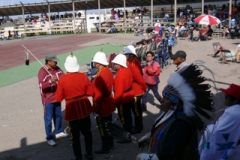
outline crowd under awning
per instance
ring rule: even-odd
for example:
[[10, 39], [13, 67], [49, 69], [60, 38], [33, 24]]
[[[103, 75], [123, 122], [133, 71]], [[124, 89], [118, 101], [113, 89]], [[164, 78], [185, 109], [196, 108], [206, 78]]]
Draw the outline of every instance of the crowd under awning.
[[[51, 8], [51, 12], [59, 12], [72, 11], [72, 2], [76, 3], [75, 4], [75, 10], [88, 10], [97, 9], [99, 8], [98, 1], [99, 0], [67, 0], [63, 1], [44, 1], [41, 3], [29, 3], [4, 6], [0, 6], [0, 16], [4, 16], [21, 15], [22, 13], [22, 7], [24, 7], [25, 13], [26, 14], [30, 14], [43, 13], [48, 12], [48, 7], [50, 4]], [[126, 7], [145, 6], [151, 6], [151, 4], [156, 5], [174, 5], [174, 0], [100, 0], [101, 9], [112, 8], [122, 8], [124, 5], [124, 1], [126, 6]], [[188, 4], [195, 3], [200, 3], [203, 1], [201, 0], [177, 0], [177, 4], [186, 3], [184, 4], [190, 3]], [[216, 2], [223, 1], [225, 0], [204, 0], [204, 2]]]
[[[151, 6], [151, 25], [153, 25], [153, 6], [158, 5], [167, 5], [167, 4], [176, 6], [180, 3], [202, 3], [202, 13], [204, 13], [203, 10], [204, 6], [203, 8], [205, 2], [214, 2], [225, 1], [223, 0], [121, 0], [69, 0], [61, 1], [55, 2], [57, 1], [49, 2], [48, 0], [44, 0], [47, 2], [37, 3], [30, 3], [24, 4], [22, 3], [18, 5], [0, 6], [0, 15], [5, 16], [17, 15], [21, 15], [22, 14], [24, 20], [24, 15], [27, 14], [45, 13], [48, 12], [49, 16], [51, 12], [57, 12], [72, 11], [73, 13], [77, 10], [85, 10], [98, 9], [100, 15], [100, 9], [111, 8], [120, 8], [124, 7], [124, 11], [126, 7], [145, 6]], [[176, 24], [177, 14], [177, 7], [174, 7], [174, 21]], [[229, 0], [229, 3], [231, 7], [232, 0]], [[126, 21], [126, 15], [124, 13], [124, 18]], [[229, 24], [231, 20], [231, 15], [229, 18]], [[230, 6], [229, 9], [230, 14], [231, 12], [231, 8]], [[127, 23], [124, 21], [124, 25]], [[73, 16], [75, 22], [75, 15], [74, 17]], [[101, 23], [101, 18], [99, 20]]]

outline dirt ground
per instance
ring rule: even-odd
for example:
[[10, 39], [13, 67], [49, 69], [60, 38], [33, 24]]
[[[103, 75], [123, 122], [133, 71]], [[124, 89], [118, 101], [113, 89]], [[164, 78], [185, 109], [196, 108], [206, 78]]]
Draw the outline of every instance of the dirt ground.
[[[29, 79], [6, 86], [0, 88], [0, 106], [1, 110], [0, 115], [0, 159], [7, 160], [7, 159], [24, 160], [68, 160], [74, 157], [70, 143], [69, 138], [65, 138], [56, 140], [57, 145], [56, 147], [52, 147], [47, 144], [45, 138], [45, 133], [43, 119], [43, 108], [41, 102], [39, 90], [37, 83], [37, 76]], [[187, 54], [187, 63], [191, 63], [197, 60], [201, 61], [206, 66], [213, 71], [216, 80], [231, 83], [239, 84], [240, 80], [240, 64], [238, 63], [221, 64], [218, 60], [219, 57], [215, 58], [211, 57], [214, 53], [212, 45], [213, 42], [220, 42], [225, 48], [234, 50], [240, 42], [240, 40], [234, 39], [234, 40], [219, 38], [215, 38], [211, 41], [191, 42], [187, 40], [179, 40], [177, 45], [173, 49], [173, 54], [178, 50], [184, 50]], [[114, 149], [111, 153], [103, 155], [98, 155], [94, 154], [94, 160], [114, 159], [117, 160], [131, 160], [135, 159], [137, 154], [140, 153], [135, 143], [123, 144], [118, 144], [115, 140]], [[136, 137], [139, 138], [150, 131], [155, 119], [159, 113], [159, 104], [150, 91], [148, 99], [147, 109], [148, 111], [143, 114], [144, 118], [144, 129], [141, 134], [136, 134]], [[83, 46], [90, 46], [104, 43], [123, 44], [130, 44], [133, 40], [138, 41], [145, 37], [136, 37], [131, 34], [115, 34], [81, 44]], [[93, 116], [91, 116], [92, 121], [93, 145], [93, 150], [99, 149], [101, 146], [100, 136]], [[175, 66], [173, 65], [163, 70], [160, 76], [161, 82], [159, 86], [159, 92], [161, 93], [165, 85], [170, 74], [175, 70]], [[215, 118], [219, 116], [222, 112], [218, 110], [223, 108], [223, 94], [220, 93], [213, 89], [215, 103], [215, 108], [219, 111], [212, 115]], [[2, 54], [1, 47], [7, 45], [14, 45], [15, 42], [6, 42], [0, 45], [0, 53]], [[116, 113], [113, 114], [115, 124], [121, 124]], [[204, 71], [203, 75], [209, 78], [213, 78], [209, 72]], [[226, 85], [216, 84], [218, 88], [221, 87], [229, 87]], [[63, 120], [63, 128], [67, 128], [67, 123]], [[45, 40], [53, 41], [53, 39], [47, 37]], [[61, 107], [64, 113], [64, 101]], [[142, 152], [147, 152], [146, 146]], [[84, 154], [84, 145], [82, 144], [82, 149]], [[81, 143], [83, 141], [83, 137], [81, 137]], [[18, 54], [16, 49], [15, 54]]]

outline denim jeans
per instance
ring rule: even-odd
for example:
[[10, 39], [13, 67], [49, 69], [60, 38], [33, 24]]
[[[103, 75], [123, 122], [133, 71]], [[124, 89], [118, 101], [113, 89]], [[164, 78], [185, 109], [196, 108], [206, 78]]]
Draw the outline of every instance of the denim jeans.
[[61, 132], [63, 132], [63, 130], [61, 126], [62, 120], [61, 103], [57, 102], [55, 103], [45, 103], [44, 108], [44, 120], [46, 135], [46, 139], [49, 140], [54, 139], [54, 136], [52, 132], [52, 119], [55, 127], [55, 134], [57, 134]]
[[190, 38], [190, 41], [193, 41], [193, 33], [191, 33], [190, 36], [189, 40]]

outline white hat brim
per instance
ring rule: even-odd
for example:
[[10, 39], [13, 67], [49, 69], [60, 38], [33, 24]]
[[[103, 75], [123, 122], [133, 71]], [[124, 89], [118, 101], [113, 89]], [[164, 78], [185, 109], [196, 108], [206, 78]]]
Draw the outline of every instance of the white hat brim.
[[127, 65], [126, 64], [122, 64], [113, 60], [112, 63], [120, 65], [126, 68], [127, 68]]
[[69, 66], [65, 63], [64, 65], [67, 72], [72, 72], [70, 73], [75, 72], [77, 72], [81, 69], [80, 68], [79, 64], [73, 67], [71, 66]]

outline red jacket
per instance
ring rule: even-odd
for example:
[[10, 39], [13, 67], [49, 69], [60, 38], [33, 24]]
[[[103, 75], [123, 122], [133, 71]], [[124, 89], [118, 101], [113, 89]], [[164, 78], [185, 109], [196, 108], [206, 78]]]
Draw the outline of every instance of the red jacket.
[[144, 72], [143, 77], [145, 82], [150, 85], [155, 85], [159, 83], [160, 81], [159, 77], [161, 70], [161, 68], [158, 62], [154, 61], [153, 61], [151, 65], [146, 64], [144, 68]]
[[112, 72], [106, 67], [104, 67], [99, 71], [98, 71], [97, 75], [94, 80], [93, 83], [94, 90], [93, 103], [93, 107], [94, 111], [98, 113], [99, 116], [108, 116], [112, 114], [115, 110], [115, 107], [113, 99], [112, 90], [113, 85], [114, 81]]
[[88, 96], [93, 96], [94, 92], [93, 91], [93, 87], [88, 78], [84, 73], [74, 72], [76, 73], [68, 73], [60, 78], [58, 85], [58, 87], [56, 93], [56, 98], [58, 102], [60, 102], [64, 99], [66, 100], [65, 119], [66, 121], [70, 121], [74, 120], [81, 119], [90, 115], [93, 111], [92, 105], [91, 104], [88, 98]]
[[127, 61], [127, 65], [128, 67], [131, 71], [134, 79], [134, 83], [132, 87], [133, 87], [133, 91], [135, 95], [136, 96], [140, 96], [144, 94], [144, 93], [147, 89], [146, 83], [145, 82], [143, 78], [143, 75], [141, 65], [137, 58], [135, 57], [131, 58], [131, 59]]
[[38, 73], [38, 81], [41, 95], [42, 101], [43, 104], [48, 103], [53, 103], [57, 102], [56, 97], [55, 99], [55, 94], [57, 87], [57, 82], [51, 83], [51, 75], [45, 70], [47, 69], [52, 75], [57, 77], [59, 79], [65, 73], [58, 67], [54, 68], [56, 69], [51, 69], [46, 66], [48, 65], [46, 65], [40, 69]]
[[124, 104], [130, 101], [130, 100], [134, 98], [134, 92], [132, 91], [133, 77], [131, 71], [127, 68], [122, 67], [118, 69], [114, 82], [114, 102], [115, 106], [120, 106], [118, 105]]

